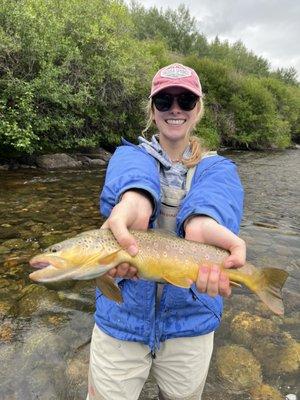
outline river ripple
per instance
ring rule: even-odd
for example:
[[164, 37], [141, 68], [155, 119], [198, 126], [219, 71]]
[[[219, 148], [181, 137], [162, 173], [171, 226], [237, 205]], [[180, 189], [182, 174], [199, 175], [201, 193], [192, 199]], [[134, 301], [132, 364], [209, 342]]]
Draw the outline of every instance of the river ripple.
[[[94, 288], [90, 282], [69, 282], [51, 287], [32, 284], [27, 277], [30, 271], [28, 264], [29, 258], [43, 248], [82, 231], [99, 227], [102, 222], [98, 210], [98, 197], [105, 173], [105, 169], [96, 171], [45, 172], [36, 170], [0, 171], [0, 317], [2, 321], [0, 329], [0, 363], [6, 367], [0, 369], [0, 400], [61, 399], [85, 399], [89, 344], [93, 323], [94, 299]], [[246, 349], [257, 362], [261, 376], [256, 386], [262, 383], [284, 396], [289, 393], [299, 394], [300, 388], [299, 368], [300, 312], [299, 307], [300, 249], [300, 163], [299, 150], [289, 150], [284, 152], [236, 152], [226, 154], [237, 163], [245, 189], [245, 210], [241, 233], [248, 245], [248, 260], [259, 266], [274, 266], [286, 269], [290, 274], [284, 293], [286, 313], [284, 318], [276, 317], [266, 310], [257, 299], [242, 290], [235, 290], [233, 296], [226, 301], [223, 322], [217, 333], [213, 360], [202, 400], [235, 400], [258, 399], [257, 388], [236, 389], [220, 365], [218, 350], [239, 351], [238, 345]], [[141, 395], [141, 400], [157, 400], [157, 388], [149, 378]], [[237, 360], [229, 361], [238, 370]]]

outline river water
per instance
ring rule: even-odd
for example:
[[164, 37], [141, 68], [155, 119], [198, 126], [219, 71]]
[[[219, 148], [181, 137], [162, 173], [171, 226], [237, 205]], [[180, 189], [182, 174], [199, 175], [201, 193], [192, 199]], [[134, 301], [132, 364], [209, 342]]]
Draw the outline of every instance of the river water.
[[[92, 282], [67, 282], [50, 286], [33, 284], [28, 278], [30, 257], [46, 247], [82, 231], [99, 227], [103, 221], [98, 213], [98, 199], [105, 172], [105, 168], [97, 170], [48, 172], [32, 169], [12, 171], [0, 171], [0, 251], [0, 400], [20, 400], [43, 399], [79, 400], [85, 399], [90, 338], [93, 325], [94, 289]], [[246, 240], [248, 248], [248, 260], [258, 266], [271, 266], [285, 269], [290, 274], [284, 290], [285, 316], [280, 318], [268, 311], [256, 297], [241, 289], [235, 289], [230, 299], [226, 300], [223, 321], [216, 335], [214, 354], [202, 400], [235, 400], [284, 399], [287, 394], [300, 395], [300, 307], [300, 150], [288, 150], [283, 152], [234, 152], [226, 154], [237, 163], [245, 191], [245, 211], [240, 234]], [[139, 400], [157, 400], [156, 386], [150, 376]]]

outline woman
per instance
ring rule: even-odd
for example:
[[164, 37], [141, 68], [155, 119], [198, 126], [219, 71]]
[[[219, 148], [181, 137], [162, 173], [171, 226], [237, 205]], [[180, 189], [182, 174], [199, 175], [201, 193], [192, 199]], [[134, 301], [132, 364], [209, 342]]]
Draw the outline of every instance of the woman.
[[[216, 245], [229, 250], [230, 254], [225, 262], [225, 267], [239, 267], [245, 263], [245, 244], [237, 235], [242, 214], [243, 191], [235, 166], [230, 160], [211, 153], [205, 153], [197, 139], [190, 135], [203, 114], [202, 88], [195, 70], [180, 64], [173, 64], [162, 69], [154, 76], [149, 101], [149, 126], [153, 123], [158, 131], [149, 143], [145, 138], [139, 138], [140, 144], [136, 146], [124, 141], [111, 158], [100, 200], [101, 212], [107, 219], [102, 228], [110, 228], [119, 243], [133, 256], [138, 252], [137, 244], [128, 229], [164, 228], [175, 231], [178, 235], [190, 240]], [[124, 303], [119, 305], [109, 300], [97, 290], [95, 325], [91, 346], [88, 399], [123, 400], [137, 400], [151, 369], [159, 387], [159, 399], [164, 400], [201, 399], [213, 347], [213, 335], [221, 320], [222, 308], [221, 296], [230, 296], [229, 278], [215, 265], [211, 270], [205, 265], [199, 266], [198, 281], [187, 290], [167, 284], [163, 285], [138, 279], [135, 267], [123, 263], [109, 273], [117, 282], [122, 291]]]

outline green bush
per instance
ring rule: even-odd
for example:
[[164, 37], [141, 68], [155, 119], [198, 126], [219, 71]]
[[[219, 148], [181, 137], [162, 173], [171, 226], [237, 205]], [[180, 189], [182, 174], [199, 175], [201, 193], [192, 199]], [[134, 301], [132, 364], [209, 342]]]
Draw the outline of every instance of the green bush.
[[[151, 78], [158, 65], [153, 45], [133, 39], [133, 27], [127, 8], [117, 1], [92, 0], [87, 3], [82, 0], [72, 0], [65, 2], [34, 0], [27, 0], [16, 2], [1, 0], [1, 11], [0, 18], [1, 26], [0, 69], [1, 143], [26, 152], [44, 150], [49, 151], [59, 148], [72, 148], [87, 143], [91, 145], [113, 145], [119, 142], [121, 134], [130, 137], [136, 136], [143, 117], [140, 101], [148, 94]], [[163, 45], [159, 46], [163, 53]]]

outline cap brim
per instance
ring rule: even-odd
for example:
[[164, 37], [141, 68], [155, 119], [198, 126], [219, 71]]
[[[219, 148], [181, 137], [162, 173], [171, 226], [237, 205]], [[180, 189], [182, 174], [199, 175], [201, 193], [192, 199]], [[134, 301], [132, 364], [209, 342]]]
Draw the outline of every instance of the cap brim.
[[152, 98], [153, 96], [161, 91], [171, 87], [178, 87], [186, 89], [190, 91], [196, 95], [200, 97], [202, 97], [202, 92], [193, 87], [190, 86], [186, 84], [187, 85], [181, 84], [172, 84], [168, 83], [166, 84], [161, 86], [153, 91], [149, 96], [149, 98]]

